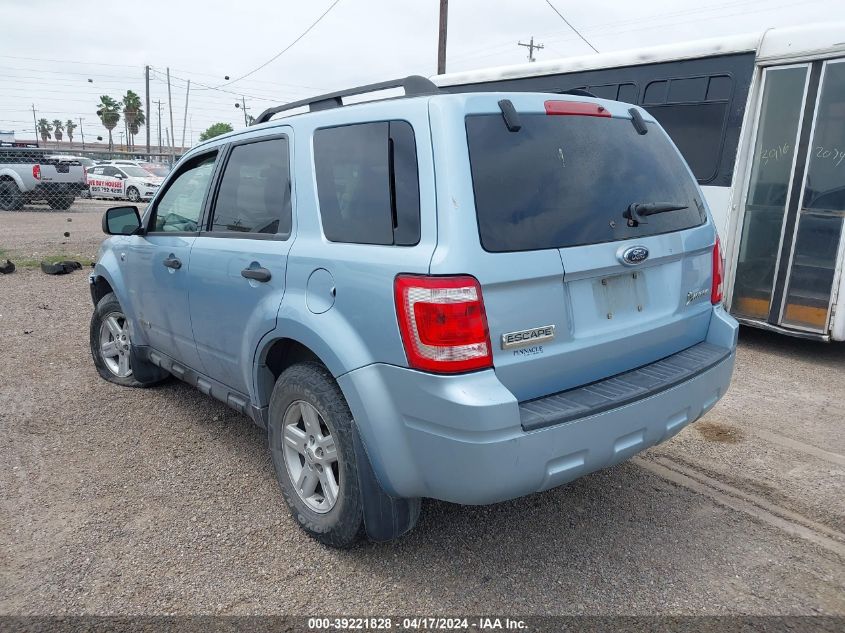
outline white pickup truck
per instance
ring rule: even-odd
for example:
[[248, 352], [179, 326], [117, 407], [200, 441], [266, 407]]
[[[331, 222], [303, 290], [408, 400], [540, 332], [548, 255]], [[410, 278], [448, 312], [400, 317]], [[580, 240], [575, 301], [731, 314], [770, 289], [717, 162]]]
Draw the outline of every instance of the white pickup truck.
[[44, 202], [53, 209], [64, 210], [69, 208], [78, 194], [87, 187], [85, 169], [78, 160], [67, 160], [48, 156], [37, 150], [25, 148], [0, 148], [0, 210], [19, 210], [27, 203]]

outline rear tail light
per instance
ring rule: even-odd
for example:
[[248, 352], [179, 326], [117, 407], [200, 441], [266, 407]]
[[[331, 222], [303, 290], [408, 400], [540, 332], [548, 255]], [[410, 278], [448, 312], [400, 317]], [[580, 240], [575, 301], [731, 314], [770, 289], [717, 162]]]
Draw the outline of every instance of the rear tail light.
[[32, 175], [34, 179], [39, 180], [41, 179], [41, 168], [39, 164], [35, 164], [32, 168]]
[[547, 115], [571, 115], [601, 117], [611, 117], [610, 112], [605, 108], [598, 104], [587, 102], [549, 100], [544, 102], [545, 110]]
[[399, 327], [409, 364], [412, 368], [441, 373], [456, 373], [492, 367], [492, 351], [481, 289], [477, 280], [470, 276], [437, 277], [409, 275], [399, 275], [394, 282], [395, 300]]
[[711, 298], [711, 303], [715, 305], [721, 303], [723, 298], [724, 264], [719, 237], [717, 235], [712, 254], [712, 275]]

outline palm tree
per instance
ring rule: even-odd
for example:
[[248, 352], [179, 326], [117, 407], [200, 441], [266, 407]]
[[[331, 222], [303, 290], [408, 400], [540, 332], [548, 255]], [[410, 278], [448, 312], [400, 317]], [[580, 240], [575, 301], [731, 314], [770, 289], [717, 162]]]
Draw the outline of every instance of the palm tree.
[[61, 120], [55, 119], [52, 123], [54, 130], [54, 136], [58, 145], [61, 141], [63, 137], [64, 128], [64, 124]]
[[104, 127], [108, 130], [109, 138], [109, 150], [113, 151], [113, 144], [112, 131], [116, 126], [120, 118], [120, 104], [114, 99], [107, 95], [102, 95], [96, 112]]
[[66, 133], [68, 137], [69, 143], [73, 144], [72, 143], [74, 134], [73, 133], [76, 127], [78, 127], [76, 123], [72, 119], [68, 119], [65, 123], [65, 127]]
[[129, 124], [129, 131], [131, 135], [132, 139], [132, 145], [134, 149], [134, 139], [135, 135], [140, 131], [140, 126], [145, 124], [145, 116], [143, 111], [139, 110], [136, 115], [135, 120]]
[[134, 145], [134, 136], [145, 121], [140, 96], [131, 90], [128, 90], [126, 94], [122, 99], [124, 119], [127, 125], [127, 129], [130, 135], [128, 140], [130, 145]]
[[37, 127], [38, 127], [37, 132], [40, 136], [45, 145], [51, 137], [51, 132], [53, 131], [53, 127], [51, 123], [45, 118], [41, 118], [38, 122]]

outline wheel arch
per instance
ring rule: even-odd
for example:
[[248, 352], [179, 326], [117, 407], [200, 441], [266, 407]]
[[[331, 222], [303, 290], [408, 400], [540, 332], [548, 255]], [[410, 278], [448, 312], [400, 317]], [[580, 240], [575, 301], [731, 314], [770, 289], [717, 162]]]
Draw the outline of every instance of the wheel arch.
[[9, 169], [0, 169], [0, 181], [13, 181], [17, 186], [20, 192], [24, 193], [26, 189], [23, 180], [20, 175], [13, 170]]
[[255, 394], [258, 407], [264, 407], [268, 405], [276, 382], [284, 370], [297, 363], [307, 361], [317, 361], [332, 371], [324, 359], [308, 345], [294, 338], [288, 337], [276, 336], [263, 341], [256, 356], [254, 368], [254, 378]]

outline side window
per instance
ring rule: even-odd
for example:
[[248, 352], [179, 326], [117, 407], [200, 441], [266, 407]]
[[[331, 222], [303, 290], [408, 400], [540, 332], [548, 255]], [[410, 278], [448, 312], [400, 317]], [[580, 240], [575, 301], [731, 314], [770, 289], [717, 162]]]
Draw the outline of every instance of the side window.
[[291, 230], [291, 184], [289, 164], [288, 142], [286, 137], [234, 146], [226, 164], [217, 196], [211, 230], [215, 232], [228, 231], [249, 233], [282, 234], [289, 235]]
[[420, 239], [419, 181], [415, 138], [412, 126], [403, 120], [349, 125], [317, 130], [314, 135], [314, 155], [320, 212], [324, 233], [329, 240], [338, 242], [389, 245], [414, 245]]
[[732, 87], [732, 77], [724, 75], [716, 75], [712, 77], [699, 77], [677, 78], [652, 82], [647, 85], [643, 100], [644, 106], [661, 124], [684, 156], [699, 183], [704, 184], [711, 181], [717, 176], [722, 153], [722, 143]]
[[215, 164], [216, 152], [193, 159], [169, 184], [167, 189], [161, 196], [153, 212], [151, 231], [158, 232], [193, 232], [198, 230], [198, 223]]

